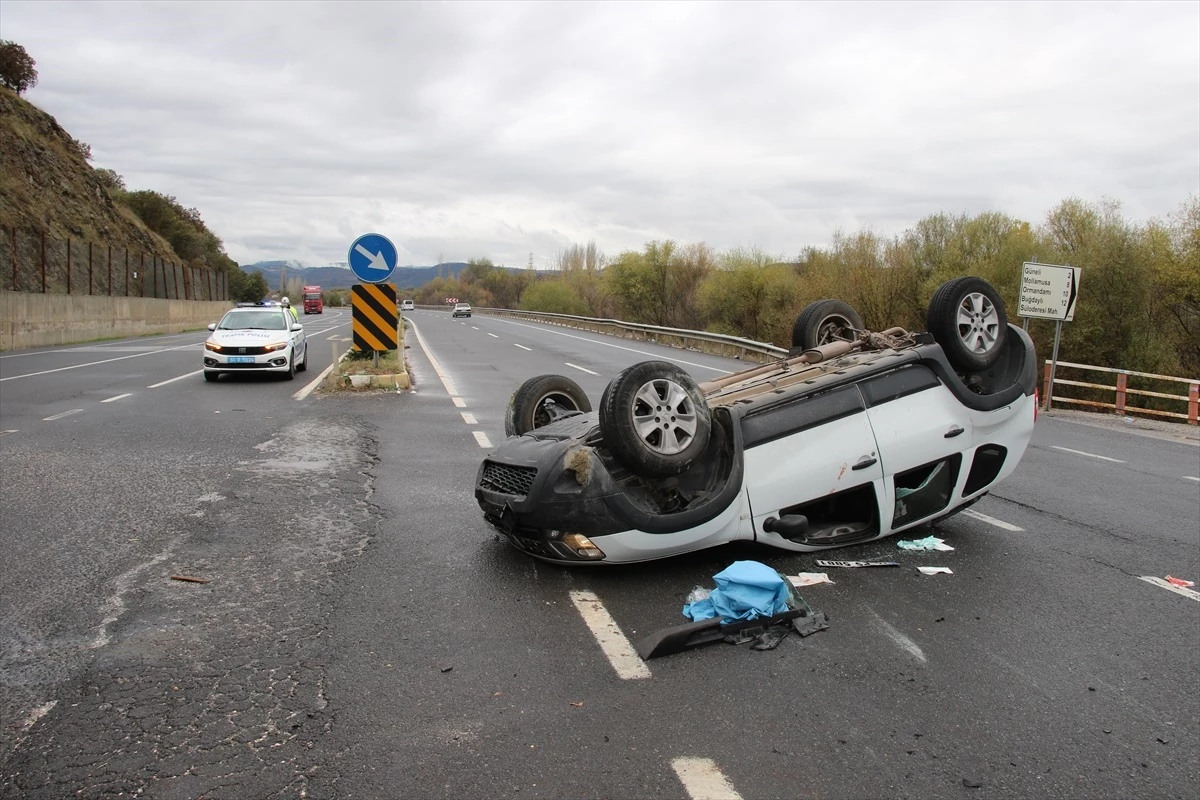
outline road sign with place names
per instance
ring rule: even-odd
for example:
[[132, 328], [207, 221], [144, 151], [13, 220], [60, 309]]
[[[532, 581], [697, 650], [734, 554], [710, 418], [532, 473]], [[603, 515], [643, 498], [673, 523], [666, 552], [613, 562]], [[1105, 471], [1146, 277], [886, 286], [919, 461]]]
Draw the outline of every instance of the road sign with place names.
[[354, 350], [381, 352], [398, 349], [398, 330], [399, 318], [397, 306], [397, 292], [395, 284], [355, 284], [352, 288], [352, 325]]
[[1053, 265], [1026, 262], [1023, 267], [1018, 306], [1018, 316], [1025, 318], [1038, 318], [1072, 322], [1079, 293], [1080, 267]]
[[387, 237], [376, 233], [368, 233], [357, 238], [350, 247], [348, 255], [349, 265], [358, 280], [364, 283], [384, 283], [390, 278], [396, 267], [398, 258], [396, 248]]

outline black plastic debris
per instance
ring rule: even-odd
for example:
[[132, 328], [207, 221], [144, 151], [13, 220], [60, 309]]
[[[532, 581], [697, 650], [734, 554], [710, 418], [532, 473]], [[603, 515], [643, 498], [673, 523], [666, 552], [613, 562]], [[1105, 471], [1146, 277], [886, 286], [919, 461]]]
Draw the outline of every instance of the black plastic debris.
[[659, 630], [640, 640], [635, 647], [640, 657], [645, 660], [678, 653], [690, 648], [722, 641], [737, 644], [755, 642], [754, 649], [761, 650], [774, 649], [792, 631], [803, 637], [828, 627], [828, 616], [823, 612], [815, 612], [804, 602], [803, 607], [795, 608], [774, 616], [733, 622], [724, 624], [717, 618], [688, 623]]

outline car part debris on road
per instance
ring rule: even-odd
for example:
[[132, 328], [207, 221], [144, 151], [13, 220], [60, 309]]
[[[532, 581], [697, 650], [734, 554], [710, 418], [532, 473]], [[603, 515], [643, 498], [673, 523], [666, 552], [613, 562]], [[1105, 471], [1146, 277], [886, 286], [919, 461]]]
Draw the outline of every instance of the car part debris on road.
[[795, 575], [786, 576], [789, 582], [796, 587], [800, 587], [820, 584], [824, 583], [833, 584], [834, 582], [830, 580], [827, 573], [810, 573], [806, 572]]
[[1195, 586], [1195, 582], [1167, 575], [1165, 579], [1167, 582], [1175, 586], [1183, 588], [1190, 588]]
[[943, 540], [937, 537], [931, 536], [917, 540], [902, 540], [897, 542], [898, 547], [905, 550], [922, 551], [926, 550], [949, 551], [955, 550], [952, 546], [945, 544]]
[[793, 630], [803, 637], [828, 627], [828, 616], [823, 612], [816, 612], [778, 572], [758, 562], [740, 560], [713, 577], [718, 587], [710, 591], [698, 586], [690, 592], [683, 612], [692, 622], [659, 630], [637, 643], [636, 650], [643, 660], [669, 655], [693, 647], [720, 641], [736, 644], [752, 643], [755, 650], [772, 650]]
[[950, 568], [939, 566], [919, 566], [918, 569], [922, 575], [953, 574]]
[[857, 561], [835, 560], [817, 560], [815, 565], [825, 568], [855, 568], [878, 567], [900, 567], [899, 562], [891, 561]]

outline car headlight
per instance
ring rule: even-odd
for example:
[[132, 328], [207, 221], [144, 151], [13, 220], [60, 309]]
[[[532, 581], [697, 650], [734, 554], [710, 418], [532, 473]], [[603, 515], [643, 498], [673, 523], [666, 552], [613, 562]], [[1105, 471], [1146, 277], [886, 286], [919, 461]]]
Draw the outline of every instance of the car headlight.
[[287, 342], [282, 342], [280, 343], [270, 344], [263, 347], [264, 352], [272, 352], [283, 349], [287, 347], [289, 343]]
[[205, 342], [205, 349], [213, 351], [222, 351], [224, 347], [210, 340]]
[[604, 558], [605, 554], [587, 537], [579, 533], [565, 533], [561, 535], [561, 542], [568, 547], [578, 557], [595, 560]]

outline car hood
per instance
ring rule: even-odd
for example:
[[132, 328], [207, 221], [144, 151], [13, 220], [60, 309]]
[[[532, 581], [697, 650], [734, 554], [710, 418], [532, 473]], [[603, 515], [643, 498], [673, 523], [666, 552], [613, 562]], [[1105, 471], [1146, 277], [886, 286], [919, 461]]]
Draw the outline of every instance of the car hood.
[[218, 330], [211, 333], [210, 339], [223, 346], [262, 346], [282, 342], [288, 342], [290, 332], [273, 330]]

